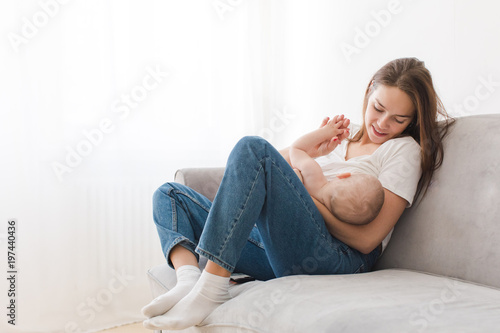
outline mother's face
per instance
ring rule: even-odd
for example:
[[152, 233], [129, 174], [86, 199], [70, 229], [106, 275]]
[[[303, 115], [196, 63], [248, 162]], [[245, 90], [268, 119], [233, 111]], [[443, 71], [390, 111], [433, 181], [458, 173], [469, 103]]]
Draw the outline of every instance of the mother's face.
[[397, 87], [380, 85], [372, 91], [367, 103], [367, 107], [364, 118], [365, 124], [365, 128], [369, 141], [376, 144], [381, 144], [391, 139], [400, 135], [410, 123], [413, 118], [415, 111], [412, 101], [407, 94]]

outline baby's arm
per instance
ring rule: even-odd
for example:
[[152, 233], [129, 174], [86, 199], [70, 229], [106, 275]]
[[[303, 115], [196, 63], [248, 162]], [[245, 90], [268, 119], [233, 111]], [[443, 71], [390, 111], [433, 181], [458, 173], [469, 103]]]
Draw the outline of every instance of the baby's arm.
[[304, 151], [295, 147], [293, 143], [290, 149], [290, 158], [293, 168], [297, 168], [302, 177], [301, 181], [302, 181], [305, 187], [311, 196], [318, 198], [318, 194], [320, 189], [327, 183], [326, 179], [319, 164]]
[[293, 168], [299, 169], [302, 175], [304, 185], [310, 194], [315, 197], [319, 190], [328, 182], [324, 176], [321, 168], [317, 162], [306, 153], [307, 149], [324, 141], [330, 141], [328, 145], [338, 146], [338, 136], [343, 134], [344, 130], [339, 128], [343, 125], [343, 120], [335, 123], [331, 121], [324, 126], [301, 137], [292, 144], [289, 151], [291, 164]]

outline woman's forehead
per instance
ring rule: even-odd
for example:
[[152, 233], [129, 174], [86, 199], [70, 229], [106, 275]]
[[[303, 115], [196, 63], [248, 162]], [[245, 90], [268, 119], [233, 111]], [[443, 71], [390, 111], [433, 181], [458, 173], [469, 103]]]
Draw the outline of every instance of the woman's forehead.
[[410, 116], [413, 114], [414, 108], [413, 104], [409, 96], [399, 88], [380, 85], [372, 92], [371, 98], [378, 103], [380, 107], [389, 112], [397, 115], [406, 116]]

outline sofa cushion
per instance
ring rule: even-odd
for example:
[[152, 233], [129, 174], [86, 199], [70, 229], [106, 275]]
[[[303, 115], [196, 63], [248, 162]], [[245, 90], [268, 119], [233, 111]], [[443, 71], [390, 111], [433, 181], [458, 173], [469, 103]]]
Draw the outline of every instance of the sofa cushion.
[[441, 168], [436, 171], [427, 194], [420, 203], [415, 204], [405, 212], [395, 227], [390, 243], [377, 265], [375, 269], [390, 268], [404, 268], [454, 277], [500, 288], [500, 201], [500, 136], [498, 130], [500, 126], [500, 114], [465, 117], [457, 119], [444, 143], [445, 155]]
[[[312, 276], [303, 275], [292, 276], [238, 286], [239, 290], [232, 295], [239, 295], [215, 310], [200, 326], [188, 329], [183, 332], [273, 332], [424, 332], [496, 332], [500, 326], [500, 290], [444, 277], [406, 270], [389, 269], [368, 273], [348, 275]], [[172, 286], [175, 282], [175, 275], [167, 264], [155, 268], [149, 273], [159, 282]]]

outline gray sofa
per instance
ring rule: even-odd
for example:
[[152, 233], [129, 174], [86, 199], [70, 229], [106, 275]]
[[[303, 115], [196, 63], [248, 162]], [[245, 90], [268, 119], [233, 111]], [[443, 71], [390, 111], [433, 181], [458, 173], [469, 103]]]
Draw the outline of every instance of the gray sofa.
[[[442, 167], [436, 172], [426, 197], [419, 204], [407, 209], [395, 228], [392, 239], [373, 272], [353, 275], [307, 276], [291, 276], [263, 282], [255, 281], [232, 287], [233, 299], [216, 309], [200, 326], [187, 329], [182, 332], [357, 332], [500, 332], [500, 114], [458, 118], [445, 142], [445, 157]], [[209, 169], [182, 169], [177, 172], [175, 181], [182, 182], [213, 199], [222, 176], [223, 168]], [[164, 263], [149, 270], [148, 274], [154, 298], [175, 285], [175, 272]]]

